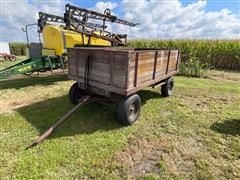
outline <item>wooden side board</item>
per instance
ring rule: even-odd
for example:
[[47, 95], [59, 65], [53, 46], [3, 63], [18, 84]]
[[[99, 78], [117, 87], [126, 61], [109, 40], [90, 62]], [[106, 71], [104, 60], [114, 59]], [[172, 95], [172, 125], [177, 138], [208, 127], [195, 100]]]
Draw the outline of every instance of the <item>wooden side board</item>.
[[123, 95], [129, 95], [147, 86], [153, 85], [164, 79], [177, 73], [179, 65], [179, 50], [139, 50], [135, 51], [134, 49], [106, 48], [73, 48], [69, 50], [69, 58], [68, 62], [69, 74], [70, 79], [76, 80], [81, 83], [81, 86], [85, 87], [86, 83], [85, 79], [87, 66], [86, 67], [87, 58], [89, 61], [89, 70], [88, 83], [91, 90], [99, 94], [104, 95], [109, 94], [109, 92], [112, 92]]
[[128, 78], [129, 78], [128, 88], [132, 88], [140, 86], [145, 83], [158, 78], [163, 75], [172, 73], [173, 72], [178, 70], [177, 62], [179, 53], [178, 50], [152, 50], [154, 51], [149, 51], [147, 52], [143, 51], [131, 52], [130, 55], [130, 61], [129, 74]]
[[68, 66], [69, 70], [69, 75], [76, 76], [76, 77], [84, 79], [85, 77], [85, 72], [87, 59], [89, 58], [89, 81], [92, 81], [116, 87], [122, 88], [126, 88], [126, 77], [128, 56], [128, 52], [109, 51], [96, 51], [93, 49], [80, 49], [75, 48], [69, 51], [69, 62]]

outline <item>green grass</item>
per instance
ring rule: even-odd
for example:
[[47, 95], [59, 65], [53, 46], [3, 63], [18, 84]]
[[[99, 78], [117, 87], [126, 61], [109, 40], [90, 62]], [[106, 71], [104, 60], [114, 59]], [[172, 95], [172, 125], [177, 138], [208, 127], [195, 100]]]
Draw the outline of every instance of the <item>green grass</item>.
[[240, 74], [214, 71], [209, 78], [204, 79], [176, 76], [174, 94], [168, 98], [162, 98], [159, 94], [159, 89], [148, 88], [138, 93], [142, 100], [142, 111], [138, 122], [132, 126], [124, 127], [117, 123], [115, 113], [116, 105], [108, 106], [96, 103], [88, 105], [80, 109], [48, 139], [41, 144], [29, 150], [24, 150], [33, 140], [57, 119], [74, 106], [68, 101], [68, 91], [73, 82], [62, 76], [14, 79], [0, 82], [1, 113], [0, 140], [0, 179], [61, 179], [65, 178], [72, 179], [96, 178], [109, 179], [129, 178], [146, 179], [240, 179], [240, 114], [239, 110], [240, 104]]
[[26, 56], [17, 56], [17, 57], [16, 61], [11, 62], [13, 61], [7, 61], [2, 58], [0, 58], [0, 70], [4, 69], [8, 67], [18, 63], [26, 59]]

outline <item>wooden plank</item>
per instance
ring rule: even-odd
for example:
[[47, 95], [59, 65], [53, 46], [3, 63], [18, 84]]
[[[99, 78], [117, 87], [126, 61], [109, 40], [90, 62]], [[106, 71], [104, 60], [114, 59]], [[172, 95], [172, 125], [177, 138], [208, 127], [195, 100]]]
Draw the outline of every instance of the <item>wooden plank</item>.
[[156, 78], [158, 78], [163, 75], [165, 74], [166, 70], [165, 69], [161, 69], [163, 70], [156, 71]]
[[124, 94], [126, 95], [124, 96], [128, 96], [136, 92], [141, 90], [146, 87], [153, 85], [161, 81], [162, 80], [163, 80], [171, 76], [175, 75], [178, 71], [174, 71], [174, 72], [168, 74], [164, 74], [164, 75], [160, 77], [155, 79], [142, 84], [138, 85], [138, 87], [134, 87], [130, 89], [126, 90]]
[[[68, 69], [68, 75], [71, 75], [74, 71], [72, 69]], [[67, 62], [68, 64], [68, 68], [70, 68], [70, 60], [71, 62], [70, 57]]]
[[[97, 82], [89, 81], [90, 89], [91, 91], [91, 87], [96, 87], [101, 89], [108, 90], [108, 91], [123, 95], [125, 95], [126, 94], [123, 88], [114, 87], [112, 86], [111, 88], [111, 86], [100, 83]], [[81, 78], [76, 77], [78, 76], [67, 76], [71, 79], [77, 81], [81, 83], [84, 83], [84, 80]]]
[[76, 75], [76, 73], [75, 69], [76, 71], [75, 67], [71, 66], [68, 66], [68, 72], [72, 72], [67, 74], [72, 75]]
[[168, 56], [169, 52], [165, 50], [163, 51], [159, 51], [158, 53], [157, 68], [156, 70], [158, 71], [159, 70], [165, 69], [166, 72], [167, 63], [168, 59]]
[[[151, 75], [146, 74], [140, 78], [138, 78], [138, 86], [141, 85], [141, 84], [152, 80], [152, 79]], [[166, 73], [165, 68], [164, 70], [156, 72], [156, 78], [154, 79], [159, 78], [163, 75], [165, 75], [165, 71]], [[133, 79], [129, 79], [129, 84], [133, 84], [134, 82], [134, 80]], [[127, 88], [129, 89], [134, 88], [132, 87], [134, 86]]]
[[[92, 70], [95, 70], [104, 72], [108, 71], [109, 73], [108, 69], [109, 70], [111, 66], [110, 65], [110, 64], [99, 63], [96, 61], [92, 60], [91, 67]], [[83, 66], [83, 64], [78, 68], [83, 69], [85, 70], [85, 66]]]
[[138, 74], [137, 77], [138, 75], [137, 82], [138, 80], [142, 75], [143, 74], [146, 72], [151, 73], [152, 75], [153, 71], [154, 61], [155, 56], [155, 52], [139, 52], [138, 57], [138, 65], [137, 70]]
[[109, 70], [110, 68], [110, 85], [113, 86], [113, 75], [114, 77], [113, 69], [113, 65], [114, 67], [113, 62], [114, 64], [113, 59], [114, 57], [112, 56], [114, 56], [113, 53], [114, 52], [111, 52], [110, 65]]
[[[156, 72], [155, 76], [157, 79], [160, 75], [164, 74], [163, 71], [166, 72], [166, 67], [169, 51], [163, 50], [165, 51], [159, 51], [158, 54]], [[144, 81], [147, 79], [140, 79], [145, 76], [147, 75], [145, 74], [150, 74], [149, 79], [150, 80], [152, 79], [153, 73], [154, 63], [154, 59], [150, 60], [148, 60], [148, 62], [152, 62], [144, 65], [140, 65], [140, 60], [138, 63], [138, 81]], [[133, 87], [135, 86], [131, 86], [131, 84], [134, 78], [133, 73], [134, 75], [135, 69], [135, 65], [132, 67], [130, 67], [128, 78], [129, 80], [129, 88]], [[131, 53], [130, 56], [131, 58], [134, 57]], [[162, 60], [165, 60], [165, 63], [163, 63], [164, 61]], [[131, 60], [131, 64], [133, 64], [132, 62]], [[161, 73], [159, 73], [160, 71]]]
[[164, 69], [166, 72], [167, 63], [163, 63], [165, 64], [157, 64], [157, 66], [156, 71]]
[[126, 52], [122, 53], [124, 52], [118, 53], [120, 52], [114, 52], [114, 64], [118, 66], [126, 67], [128, 62], [127, 60], [128, 56], [128, 53]]
[[141, 84], [152, 80], [152, 74], [146, 74], [142, 75], [142, 76], [138, 78], [138, 84]]
[[[138, 64], [139, 66], [142, 65], [153, 64], [154, 60], [155, 53], [154, 55], [153, 51], [151, 54], [143, 54], [146, 52], [139, 52], [138, 60]], [[135, 67], [135, 61], [131, 61], [130, 65], [131, 67]], [[135, 59], [135, 58], [136, 57], [132, 58]]]
[[127, 56], [127, 61], [126, 66], [127, 64], [126, 69], [126, 73], [125, 71], [126, 79], [125, 77], [126, 81], [126, 89], [127, 89], [131, 86], [129, 85], [130, 73], [130, 69], [129, 68], [131, 59], [131, 55], [129, 52]]
[[[111, 65], [109, 64], [105, 64], [92, 61], [91, 62], [91, 69], [94, 70], [98, 71], [107, 72], [105, 71], [111, 67]], [[124, 68], [121, 66], [116, 66], [116, 64], [113, 68], [114, 71], [123, 72], [121, 73], [125, 72], [125, 68]], [[81, 69], [85, 69], [85, 65], [84, 67], [82, 62], [78, 63], [82, 65], [78, 68]], [[71, 65], [70, 65], [70, 67], [76, 67]]]
[[139, 54], [140, 53], [136, 52], [135, 64], [135, 68], [134, 79], [134, 87], [138, 86], [137, 85], [138, 71], [138, 58]]
[[154, 52], [142, 52], [140, 53], [139, 51], [139, 62], [144, 60], [153, 59], [155, 55]]
[[123, 76], [117, 76], [119, 77], [114, 76], [113, 81], [114, 82], [113, 86], [116, 87], [120, 87], [125, 89], [126, 87], [126, 79], [127, 79], [125, 75], [121, 75]]
[[[107, 71], [108, 72], [96, 71], [92, 71], [90, 70], [89, 76], [89, 80], [95, 81], [98, 82], [102, 82], [104, 84], [111, 84], [111, 77], [109, 72]], [[125, 74], [120, 73], [118, 72], [114, 72], [113, 80], [113, 84], [111, 85], [118, 86], [120, 85], [118, 84], [123, 84], [125, 85], [126, 78]], [[78, 77], [84, 79], [84, 75], [85, 71], [82, 69], [79, 73]]]
[[171, 52], [169, 49], [168, 56], [168, 57], [166, 69], [166, 74], [168, 74], [168, 70], [170, 58], [170, 54]]
[[[125, 87], [124, 86], [124, 82], [123, 81], [127, 78], [121, 75], [124, 74], [126, 70], [124, 67], [120, 66], [115, 66], [115, 64], [113, 61], [113, 66], [105, 61], [98, 59], [97, 59], [95, 54], [91, 54], [94, 59], [92, 61], [89, 75], [89, 79], [97, 82], [101, 82], [104, 84], [110, 84], [112, 81], [112, 85]], [[78, 74], [79, 78], [83, 78], [84, 80], [85, 66], [80, 66], [78, 69], [79, 73]], [[89, 54], [87, 53], [81, 53], [83, 56]], [[100, 60], [100, 62], [104, 62], [103, 63], [99, 63], [99, 60]], [[109, 69], [109, 71], [106, 71], [106, 69]], [[111, 72], [113, 72], [112, 75], [111, 74], [110, 76]], [[126, 58], [126, 54], [125, 52], [125, 56]], [[123, 63], [121, 64], [125, 64], [127, 63]], [[111, 78], [112, 80], [108, 79]], [[83, 60], [83, 58], [80, 59]], [[125, 61], [125, 59], [122, 60]], [[114, 68], [113, 70], [111, 69]], [[116, 78], [115, 76], [116, 73]]]
[[175, 68], [177, 71], [179, 63], [180, 59], [180, 52], [178, 51], [177, 59], [176, 68]]
[[172, 67], [176, 68], [174, 67], [176, 67], [176, 62], [173, 62], [169, 63], [169, 68]]
[[150, 64], [152, 65], [138, 67], [138, 76], [142, 76], [140, 75], [146, 73], [151, 74], [152, 77], [153, 72], [153, 68], [154, 64]]
[[[128, 69], [127, 70], [128, 60], [128, 52], [121, 53], [117, 52], [112, 52], [114, 53], [113, 60], [113, 86], [125, 88], [127, 88], [126, 79], [128, 79], [126, 73]], [[117, 56], [117, 60], [116, 58]], [[121, 62], [118, 62], [119, 61]]]
[[155, 52], [154, 64], [153, 71], [153, 75], [152, 79], [155, 79], [156, 71], [157, 65], [158, 51]]
[[[146, 59], [148, 60], [143, 59], [139, 59], [138, 62], [138, 66], [140, 67], [144, 66], [149, 65], [153, 66], [154, 64], [154, 57], [151, 59]], [[134, 63], [132, 62], [130, 66], [130, 68], [134, 68], [135, 66], [135, 61]]]
[[168, 57], [169, 56], [164, 57], [166, 56], [161, 56], [159, 57], [158, 55], [158, 59], [161, 59], [156, 63], [159, 64], [163, 64], [167, 63]]
[[135, 72], [136, 56], [136, 52], [129, 52], [129, 63], [128, 70], [128, 74], [127, 78], [129, 79], [128, 86], [128, 88], [130, 88], [134, 87], [134, 82]]

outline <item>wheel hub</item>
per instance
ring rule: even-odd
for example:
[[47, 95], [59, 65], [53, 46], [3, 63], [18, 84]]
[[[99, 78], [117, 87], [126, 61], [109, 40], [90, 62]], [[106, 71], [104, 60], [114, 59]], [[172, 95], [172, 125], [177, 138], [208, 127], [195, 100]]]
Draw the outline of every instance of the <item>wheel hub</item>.
[[173, 82], [171, 82], [168, 86], [168, 90], [171, 91], [172, 91], [173, 87]]
[[136, 110], [136, 105], [135, 104], [131, 104], [129, 108], [129, 117], [132, 118], [135, 116]]

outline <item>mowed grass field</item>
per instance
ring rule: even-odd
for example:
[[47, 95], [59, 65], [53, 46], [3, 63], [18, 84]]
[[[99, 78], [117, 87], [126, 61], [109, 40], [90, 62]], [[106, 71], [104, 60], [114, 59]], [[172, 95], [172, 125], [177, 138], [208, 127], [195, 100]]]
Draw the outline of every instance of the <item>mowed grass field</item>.
[[34, 78], [25, 77], [6, 81], [0, 81], [0, 98], [1, 102], [0, 127], [0, 179], [86, 179], [90, 178], [109, 179], [210, 179], [240, 179], [240, 74], [217, 71], [212, 71], [208, 78], [202, 79], [179, 76], [175, 76], [175, 86], [173, 96], [164, 99], [160, 94], [158, 88], [154, 89], [148, 88], [139, 92], [142, 102], [142, 110], [138, 122], [132, 126], [124, 127], [116, 121], [115, 111], [118, 105], [96, 103], [90, 104], [81, 108], [48, 139], [41, 144], [29, 150], [24, 150], [36, 137], [50, 126], [56, 120], [74, 106], [68, 101], [68, 91], [73, 82], [64, 75], [49, 76]]

